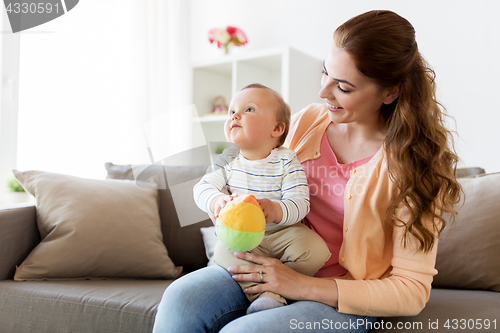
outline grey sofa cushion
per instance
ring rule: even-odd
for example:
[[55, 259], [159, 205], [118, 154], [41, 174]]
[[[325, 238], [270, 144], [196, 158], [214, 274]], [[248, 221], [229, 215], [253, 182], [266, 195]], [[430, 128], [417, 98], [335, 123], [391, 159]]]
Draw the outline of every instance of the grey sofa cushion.
[[497, 257], [500, 252], [500, 173], [494, 174], [485, 174], [470, 178], [463, 178], [459, 180], [465, 192], [465, 196], [457, 207], [458, 214], [454, 224], [446, 226], [442, 233], [438, 246], [436, 264], [437, 274], [434, 279], [433, 286], [449, 288], [482, 289], [500, 291], [500, 262]]
[[[415, 332], [422, 333], [433, 332], [494, 332], [498, 331], [500, 323], [499, 308], [500, 310], [500, 293], [488, 291], [470, 290], [432, 289], [429, 301], [424, 309], [419, 315], [411, 317], [401, 317], [379, 318], [379, 327], [375, 326], [370, 333], [407, 332]], [[472, 325], [472, 321], [468, 322], [471, 318], [474, 322], [474, 326], [470, 326], [460, 329], [462, 319], [466, 319], [466, 325]], [[438, 329], [429, 328], [429, 323], [435, 323], [437, 319]], [[490, 328], [486, 330], [484, 326], [486, 318], [490, 324]], [[478, 320], [483, 324], [483, 329], [478, 329], [476, 320]], [[452, 329], [454, 323], [453, 319], [457, 319], [458, 328]], [[395, 330], [399, 322], [402, 326], [403, 330]], [[447, 329], [444, 325], [449, 319], [450, 329]], [[496, 320], [496, 330], [493, 324], [493, 320]], [[384, 321], [385, 326], [382, 326], [382, 321]], [[391, 325], [392, 329], [388, 326]]]
[[113, 332], [128, 333], [151, 333], [157, 308], [165, 288], [174, 280], [87, 280], [85, 281], [52, 281], [28, 282], [0, 281], [0, 331], [22, 333], [47, 332], [55, 333], [78, 332], [109, 333]]
[[477, 175], [484, 174], [485, 172], [485, 170], [479, 167], [471, 167], [467, 168], [457, 168], [457, 177], [459, 178], [476, 176]]
[[6, 208], [0, 210], [0, 252], [1, 256], [0, 265], [0, 280], [12, 279], [14, 275], [16, 265], [20, 265], [32, 250], [41, 241], [36, 222], [36, 208], [32, 204], [24, 207]]
[[[145, 172], [144, 178], [156, 176], [163, 182], [165, 172], [167, 176], [167, 189], [159, 189], [159, 204], [161, 224], [163, 236], [163, 241], [168, 251], [170, 257], [176, 266], [183, 266], [184, 270], [188, 272], [201, 268], [207, 265], [208, 260], [205, 254], [205, 250], [200, 229], [202, 227], [212, 226], [213, 224], [208, 217], [203, 221], [198, 223], [181, 227], [169, 186], [180, 184], [203, 176], [206, 172], [208, 166], [168, 166], [154, 165], [149, 167]], [[116, 165], [112, 163], [105, 163], [105, 167], [108, 173], [107, 178], [114, 179], [125, 179], [134, 180], [134, 176], [131, 165]], [[200, 210], [195, 204], [191, 194], [189, 194], [189, 202], [186, 203], [188, 209]], [[191, 189], [188, 193], [192, 193]]]

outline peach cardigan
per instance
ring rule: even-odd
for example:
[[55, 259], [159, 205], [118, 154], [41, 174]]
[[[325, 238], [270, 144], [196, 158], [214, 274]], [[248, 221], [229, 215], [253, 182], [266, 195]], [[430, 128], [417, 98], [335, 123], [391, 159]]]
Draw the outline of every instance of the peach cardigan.
[[[339, 263], [348, 270], [348, 274], [339, 278], [334, 278], [338, 287], [338, 311], [342, 313], [373, 316], [406, 316], [418, 314], [424, 307], [429, 298], [433, 276], [437, 274], [435, 266], [437, 242], [429, 253], [414, 250], [419, 243], [414, 237], [410, 237], [405, 248], [402, 242], [403, 228], [390, 226], [382, 222], [395, 187], [389, 177], [385, 153], [383, 146], [367, 163], [351, 171], [351, 176], [346, 186], [344, 196], [344, 234], [339, 256]], [[285, 145], [295, 150], [301, 163], [319, 157], [321, 138], [331, 121], [325, 104], [312, 104], [293, 116], [291, 127]], [[407, 210], [401, 209], [396, 213], [404, 221]]]

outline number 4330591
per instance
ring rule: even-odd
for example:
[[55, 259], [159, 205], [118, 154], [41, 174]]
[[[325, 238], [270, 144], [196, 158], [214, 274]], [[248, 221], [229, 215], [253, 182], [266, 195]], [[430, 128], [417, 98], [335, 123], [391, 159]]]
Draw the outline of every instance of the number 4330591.
[[59, 7], [59, 3], [54, 4], [50, 3], [9, 3], [5, 10], [9, 13], [14, 13], [16, 14], [21, 13], [25, 14], [29, 13], [33, 14], [38, 13], [53, 13], [51, 12], [59, 13], [60, 8]]
[[497, 326], [497, 319], [491, 321], [488, 319], [467, 319], [469, 320], [463, 319], [448, 319], [443, 326], [448, 329], [454, 329], [452, 330], [461, 329], [461, 330], [468, 329], [470, 330], [475, 329], [485, 329], [487, 330], [491, 328], [496, 330]]

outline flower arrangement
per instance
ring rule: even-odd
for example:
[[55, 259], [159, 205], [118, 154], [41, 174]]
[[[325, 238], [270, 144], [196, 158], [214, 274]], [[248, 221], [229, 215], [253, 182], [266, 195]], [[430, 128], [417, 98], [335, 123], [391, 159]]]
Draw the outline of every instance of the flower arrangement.
[[210, 43], [216, 42], [219, 48], [224, 48], [226, 55], [229, 51], [229, 45], [233, 44], [237, 46], [245, 45], [247, 42], [247, 38], [244, 32], [240, 29], [236, 27], [231, 26], [227, 26], [227, 28], [223, 29], [216, 28], [209, 30], [208, 36]]

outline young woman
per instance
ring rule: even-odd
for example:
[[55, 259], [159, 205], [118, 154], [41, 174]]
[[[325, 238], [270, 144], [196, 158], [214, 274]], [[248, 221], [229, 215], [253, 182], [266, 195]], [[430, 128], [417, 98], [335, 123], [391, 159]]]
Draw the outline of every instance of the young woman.
[[[450, 133], [444, 126], [444, 115], [435, 99], [434, 74], [419, 53], [412, 24], [391, 11], [371, 11], [348, 20], [335, 31], [333, 43], [325, 60], [320, 96], [325, 99], [326, 105], [312, 104], [294, 117], [287, 141], [288, 146], [295, 150], [308, 178], [311, 196], [311, 211], [304, 222], [324, 239], [333, 256], [314, 277], [302, 275], [277, 260], [248, 253], [236, 253], [235, 257], [255, 263], [250, 265], [229, 267], [232, 276], [220, 267], [211, 267], [194, 272], [174, 282], [166, 291], [158, 310], [153, 332], [287, 332], [296, 329], [306, 332], [334, 331], [367, 332], [378, 316], [406, 316], [419, 314], [428, 300], [433, 277], [438, 237], [445, 224], [442, 212], [454, 213], [454, 205], [458, 201], [461, 189], [455, 178], [457, 157], [453, 150]], [[274, 292], [294, 302], [286, 306], [244, 316], [248, 302], [243, 293], [259, 293], [264, 291]], [[231, 280], [264, 282], [243, 291]]]

